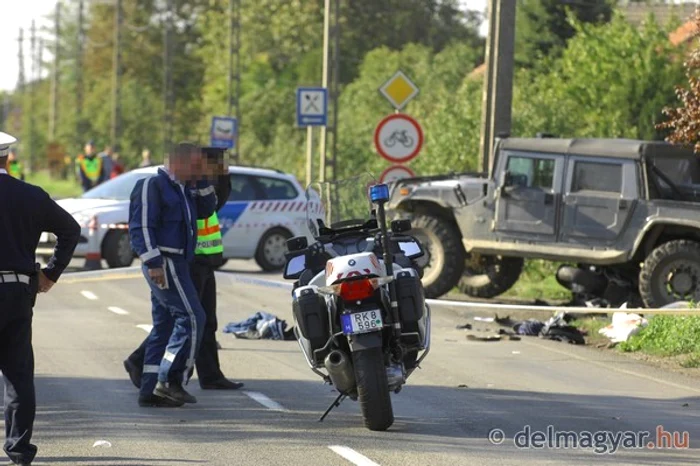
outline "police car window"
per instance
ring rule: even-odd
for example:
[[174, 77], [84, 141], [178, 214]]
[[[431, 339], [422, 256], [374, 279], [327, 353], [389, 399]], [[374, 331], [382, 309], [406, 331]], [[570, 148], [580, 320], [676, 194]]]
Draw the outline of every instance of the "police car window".
[[622, 193], [622, 164], [597, 163], [591, 162], [580, 162], [576, 161], [574, 167], [574, 171], [571, 192], [590, 191], [616, 193]]
[[299, 195], [292, 184], [287, 181], [281, 179], [262, 177], [256, 177], [256, 180], [261, 187], [265, 195], [265, 199], [274, 200], [285, 200], [294, 199]]
[[129, 200], [134, 187], [139, 180], [149, 177], [154, 176], [154, 173], [130, 172], [109, 180], [86, 192], [82, 196], [82, 198], [93, 199], [125, 200]]
[[249, 176], [241, 175], [231, 175], [231, 191], [229, 197], [229, 201], [251, 201], [260, 198], [257, 194], [251, 179]]
[[551, 159], [543, 159], [527, 157], [519, 157], [515, 156], [508, 159], [507, 170], [510, 174], [514, 185], [526, 188], [533, 188], [552, 189], [555, 164], [555, 160]]

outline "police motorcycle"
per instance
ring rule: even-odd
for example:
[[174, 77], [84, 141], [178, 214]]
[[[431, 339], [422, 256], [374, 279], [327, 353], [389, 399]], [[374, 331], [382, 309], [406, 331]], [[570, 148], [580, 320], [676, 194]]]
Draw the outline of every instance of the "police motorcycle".
[[[418, 241], [405, 233], [411, 230], [410, 220], [394, 220], [387, 229], [384, 205], [389, 199], [388, 185], [376, 183], [372, 177], [362, 176], [338, 182], [309, 186], [306, 199], [323, 199], [326, 220], [309, 221], [308, 214], [314, 207], [307, 208], [307, 224], [314, 241], [311, 245], [306, 236], [289, 239], [284, 278], [295, 280], [293, 294], [294, 331], [302, 352], [311, 369], [327, 383], [334, 385], [339, 395], [321, 417], [320, 422], [346, 398], [359, 402], [365, 426], [372, 431], [385, 431], [394, 421], [390, 392], [399, 393], [409, 377], [428, 354], [430, 346], [430, 308], [426, 305], [421, 279], [423, 274], [415, 261], [424, 254]], [[342, 218], [356, 218], [371, 211], [370, 219], [334, 221]], [[341, 193], [354, 192], [349, 196]]]

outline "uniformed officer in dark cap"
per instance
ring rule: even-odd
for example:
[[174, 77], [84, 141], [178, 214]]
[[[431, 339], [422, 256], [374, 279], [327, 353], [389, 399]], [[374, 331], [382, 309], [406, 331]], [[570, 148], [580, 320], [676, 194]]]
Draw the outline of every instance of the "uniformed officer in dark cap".
[[[235, 390], [241, 388], [244, 384], [227, 379], [220, 368], [216, 339], [217, 323], [216, 310], [217, 304], [215, 270], [223, 264], [223, 242], [217, 214], [215, 211], [210, 218], [197, 220], [197, 242], [194, 259], [190, 267], [191, 277], [206, 316], [206, 322], [203, 332], [201, 345], [196, 361], [196, 366], [200, 387], [206, 390]], [[231, 191], [230, 177], [225, 159], [224, 149], [213, 147], [203, 147], [202, 152], [208, 165], [216, 178], [215, 190], [217, 198], [217, 211], [221, 209], [228, 200]], [[147, 339], [124, 362], [124, 366], [128, 373], [133, 384], [140, 389]]]
[[[80, 228], [72, 216], [56, 204], [45, 191], [38, 187], [28, 184], [9, 175], [6, 168], [10, 145], [16, 142], [15, 138], [0, 131], [0, 365], [5, 385], [4, 408], [6, 436], [4, 450], [14, 464], [30, 465], [36, 455], [37, 446], [30, 444], [35, 414], [34, 363], [31, 335], [32, 314], [37, 292], [49, 292], [71, 259], [80, 235]], [[40, 271], [35, 261], [35, 250], [42, 232], [50, 232], [56, 235], [57, 243], [54, 254], [44, 269]]]

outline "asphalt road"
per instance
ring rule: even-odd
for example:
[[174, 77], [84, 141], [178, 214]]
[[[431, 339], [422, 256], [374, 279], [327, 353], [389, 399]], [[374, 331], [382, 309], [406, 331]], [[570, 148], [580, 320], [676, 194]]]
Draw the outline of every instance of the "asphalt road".
[[[245, 390], [232, 392], [202, 392], [195, 381], [188, 386], [200, 403], [177, 409], [145, 409], [137, 406], [137, 393], [124, 372], [121, 361], [145, 338], [150, 318], [148, 291], [143, 279], [106, 276], [70, 283], [75, 276], [67, 275], [48, 295], [41, 295], [35, 308], [34, 339], [37, 367], [38, 412], [34, 439], [40, 450], [36, 465], [324, 465], [497, 465], [594, 464], [663, 465], [697, 464], [700, 459], [700, 385], [696, 379], [653, 369], [620, 356], [533, 338], [488, 343], [468, 341], [456, 325], [468, 322], [469, 312], [441, 307], [433, 309], [433, 349], [401, 393], [392, 397], [397, 422], [387, 433], [370, 432], [362, 427], [358, 405], [348, 399], [321, 424], [317, 419], [335, 397], [334, 391], [310, 371], [295, 342], [237, 340], [220, 332], [222, 368], [229, 377], [245, 382]], [[688, 431], [690, 440], [688, 449], [620, 449], [613, 454], [598, 454], [587, 448], [521, 448], [514, 445], [514, 437], [529, 426], [531, 433], [551, 426], [562, 432], [655, 432], [659, 424], [667, 431]], [[255, 273], [219, 273], [219, 325], [244, 319], [259, 309], [292, 321], [288, 289], [261, 285], [255, 281], [277, 277]], [[226, 267], [227, 271], [254, 271], [249, 263], [235, 262]], [[500, 429], [505, 437], [500, 445], [487, 439], [493, 429]]]

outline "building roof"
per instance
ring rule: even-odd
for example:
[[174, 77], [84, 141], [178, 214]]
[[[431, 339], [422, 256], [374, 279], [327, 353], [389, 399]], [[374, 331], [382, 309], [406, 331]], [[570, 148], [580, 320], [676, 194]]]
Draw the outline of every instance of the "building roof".
[[630, 3], [621, 9], [628, 21], [635, 26], [641, 25], [647, 18], [650, 13], [653, 14], [657, 22], [662, 25], [665, 25], [675, 18], [679, 19], [680, 21], [685, 22], [694, 15], [696, 8], [698, 8], [698, 2], [687, 2], [676, 4], [660, 4]]
[[507, 138], [500, 141], [499, 149], [518, 151], [545, 153], [633, 159], [639, 160], [646, 158], [664, 157], [685, 158], [696, 158], [692, 148], [660, 141], [649, 141], [625, 139], [570, 139], [548, 138]]

